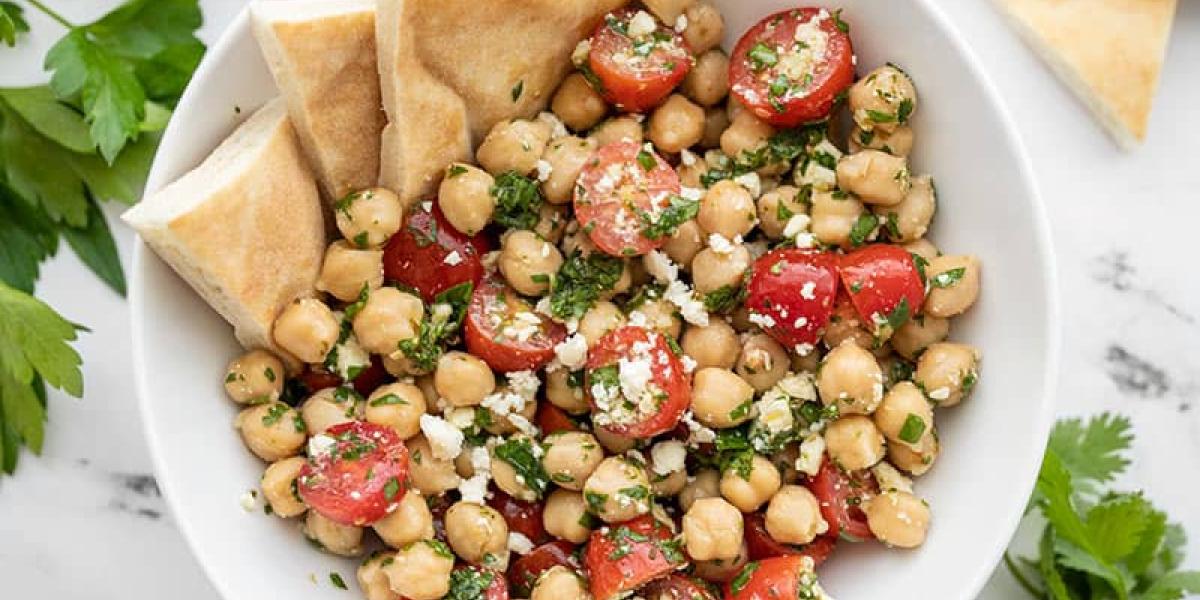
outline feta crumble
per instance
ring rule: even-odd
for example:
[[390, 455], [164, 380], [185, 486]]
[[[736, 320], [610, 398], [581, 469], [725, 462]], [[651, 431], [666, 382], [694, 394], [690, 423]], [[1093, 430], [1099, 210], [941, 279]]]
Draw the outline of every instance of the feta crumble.
[[441, 417], [423, 413], [420, 418], [420, 427], [429, 443], [435, 457], [442, 460], [453, 460], [461, 454], [464, 437], [463, 432]]

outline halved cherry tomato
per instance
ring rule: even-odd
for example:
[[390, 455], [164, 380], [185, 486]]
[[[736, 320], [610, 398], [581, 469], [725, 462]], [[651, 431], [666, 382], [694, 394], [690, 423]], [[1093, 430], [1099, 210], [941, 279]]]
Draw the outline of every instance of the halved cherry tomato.
[[384, 271], [386, 278], [412, 287], [418, 290], [427, 303], [439, 293], [467, 281], [477, 284], [485, 272], [480, 256], [488, 251], [488, 242], [481, 234], [469, 238], [449, 225], [435, 204], [430, 212], [419, 203], [408, 216], [403, 227], [390, 239], [384, 249]]
[[368, 396], [377, 388], [389, 379], [389, 373], [387, 372], [379, 355], [371, 355], [371, 364], [358, 374], [353, 380], [353, 386], [358, 393], [364, 396]]
[[316, 438], [326, 436], [331, 439], [326, 449], [310, 457], [302, 468], [297, 480], [299, 494], [307, 505], [329, 519], [342, 524], [360, 526], [368, 525], [384, 517], [396, 507], [405, 494], [409, 463], [409, 454], [403, 442], [391, 428], [366, 422], [356, 421], [332, 426]]
[[892, 331], [920, 311], [925, 297], [925, 287], [912, 255], [902, 247], [886, 244], [873, 244], [854, 251], [840, 258], [839, 269], [843, 285], [863, 323], [878, 332], [886, 327]]
[[576, 547], [572, 544], [563, 540], [556, 540], [537, 547], [528, 554], [516, 559], [508, 569], [507, 578], [513, 593], [517, 597], [528, 597], [534, 584], [542, 573], [555, 566], [562, 565], [577, 572], [581, 570], [581, 566], [577, 557], [574, 552]]
[[444, 494], [427, 496], [426, 495], [425, 500], [432, 516], [435, 538], [442, 541], [447, 541], [445, 530], [445, 516], [449, 509], [454, 503], [448, 495]]
[[295, 377], [306, 389], [310, 395], [324, 389], [340, 386], [343, 382], [342, 378], [337, 374], [327, 371], [322, 368], [308, 365], [303, 372]]
[[621, 9], [608, 14], [592, 35], [588, 64], [596, 79], [593, 83], [601, 95], [620, 110], [627, 112], [642, 112], [659, 104], [686, 76], [693, 64], [694, 59], [680, 34], [656, 21], [654, 30], [634, 36], [630, 30], [630, 20], [641, 11], [630, 9]]
[[[608, 333], [598, 341], [589, 353], [585, 389], [592, 390], [598, 379], [597, 370], [605, 368], [606, 375], [612, 373], [622, 358], [637, 363], [647, 362], [651, 373], [650, 381], [644, 391], [645, 398], [623, 398], [622, 386], [608, 387], [616, 397], [602, 402], [589, 392], [589, 401], [597, 415], [593, 418], [597, 425], [613, 433], [626, 437], [647, 438], [672, 430], [678, 423], [691, 401], [691, 384], [681, 362], [661, 334], [636, 326], [625, 326]], [[613, 383], [610, 378], [603, 383]]]
[[707, 583], [674, 572], [665, 578], [650, 582], [637, 594], [646, 600], [720, 600], [719, 594], [713, 591]]
[[595, 600], [610, 600], [623, 592], [634, 590], [646, 583], [670, 573], [684, 564], [686, 559], [678, 541], [668, 527], [646, 514], [631, 520], [592, 531], [586, 550], [584, 559], [590, 582], [591, 594]]
[[[462, 580], [482, 583], [481, 578], [487, 578], [487, 587], [483, 589], [484, 595], [476, 600], [509, 600], [508, 586], [504, 574], [494, 570], [483, 567], [471, 565], [462, 565], [454, 568], [454, 572], [469, 572], [470, 576]], [[452, 586], [450, 595], [456, 598], [467, 596], [463, 595], [454, 595], [455, 590], [465, 594], [466, 590], [457, 590]], [[477, 588], [472, 584], [470, 591], [475, 592]], [[455, 579], [452, 574], [452, 584]]]
[[494, 370], [503, 372], [539, 369], [553, 359], [555, 346], [566, 338], [566, 331], [564, 327], [537, 312], [513, 290], [498, 280], [489, 278], [480, 282], [474, 290], [465, 321], [465, 338], [468, 351], [485, 361]]
[[823, 563], [836, 547], [837, 535], [823, 535], [818, 537], [810, 543], [802, 546], [794, 546], [776, 541], [766, 529], [764, 516], [760, 513], [751, 513], [744, 515], [744, 534], [750, 560], [761, 560], [778, 556], [791, 555], [809, 556], [814, 562], [814, 566]]
[[753, 265], [745, 305], [753, 315], [759, 315], [766, 332], [786, 347], [805, 355], [817, 341], [830, 319], [837, 290], [837, 257], [830, 253], [791, 248], [773, 251], [759, 258]]
[[[305, 388], [310, 395], [320, 390], [339, 386], [343, 384], [343, 379], [337, 374], [309, 364], [304, 371], [295, 377]], [[359, 374], [353, 381], [353, 386], [358, 393], [364, 396], [368, 395], [387, 380], [389, 376], [378, 355], [372, 355], [370, 365]]]
[[767, 17], [746, 32], [735, 47], [730, 63], [731, 93], [758, 117], [777, 127], [792, 127], [828, 117], [837, 97], [853, 83], [854, 71], [852, 43], [840, 18], [823, 9], [809, 7], [783, 11]]
[[810, 593], [805, 593], [816, 577], [805, 566], [805, 558], [798, 555], [788, 555], [748, 563], [726, 586], [725, 600], [765, 600], [798, 599], [816, 597]]
[[818, 500], [823, 517], [830, 527], [827, 535], [845, 534], [856, 540], [865, 540], [875, 538], [869, 527], [866, 515], [861, 508], [869, 499], [878, 493], [878, 485], [869, 471], [863, 471], [848, 473], [844, 472], [830, 460], [826, 459], [818, 473], [810, 482], [808, 486]]
[[538, 427], [544, 436], [559, 432], [570, 431], [581, 431], [579, 425], [574, 421], [570, 417], [566, 412], [554, 405], [548, 402], [539, 402], [537, 410], [535, 420]]
[[574, 196], [574, 208], [580, 226], [600, 250], [613, 256], [624, 257], [644, 254], [665, 244], [669, 236], [663, 235], [653, 239], [646, 236], [645, 231], [670, 204], [671, 197], [680, 193], [681, 185], [677, 172], [659, 155], [632, 141], [620, 141], [601, 146], [585, 164], [577, 180]]
[[504, 518], [510, 532], [520, 533], [530, 540], [534, 544], [541, 544], [550, 540], [543, 526], [543, 508], [541, 502], [526, 502], [518, 500], [499, 490], [493, 488], [492, 496], [486, 503], [499, 512]]

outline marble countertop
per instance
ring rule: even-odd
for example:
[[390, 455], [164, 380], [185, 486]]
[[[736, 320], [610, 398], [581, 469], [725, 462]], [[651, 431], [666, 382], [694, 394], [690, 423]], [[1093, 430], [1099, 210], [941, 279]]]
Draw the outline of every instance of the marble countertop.
[[[1110, 409], [1129, 415], [1135, 423], [1134, 466], [1121, 485], [1141, 489], [1192, 532], [1190, 567], [1200, 566], [1200, 522], [1195, 481], [1200, 472], [1200, 283], [1187, 242], [1200, 215], [1200, 161], [1196, 158], [1195, 139], [1200, 132], [1200, 112], [1194, 108], [1200, 85], [1194, 71], [1200, 63], [1200, 2], [1181, 2], [1147, 143], [1133, 154], [1118, 151], [1081, 106], [1011, 33], [984, 0], [944, 1], [943, 9], [972, 44], [1005, 97], [1032, 158], [1052, 224], [1064, 308], [1062, 369], [1058, 397], [1059, 414], [1080, 416]], [[85, 358], [86, 395], [83, 401], [51, 394], [46, 446], [42, 457], [23, 454], [17, 476], [0, 480], [0, 574], [7, 596], [44, 598], [213, 600], [217, 596], [171, 521], [153, 477], [135, 401], [131, 373], [128, 305], [87, 273], [68, 250], [45, 266], [37, 294], [70, 318], [93, 329], [76, 345]], [[30, 15], [34, 32], [17, 50], [0, 49], [0, 85], [30, 84], [46, 78], [38, 70], [44, 50], [60, 35], [60, 28], [38, 15]], [[207, 21], [201, 36], [211, 42], [245, 2], [238, 0], [202, 0]], [[84, 20], [117, 3], [106, 0], [87, 3], [56, 2], [68, 18]], [[990, 600], [1024, 598], [1005, 573], [998, 573], [981, 597]], [[115, 223], [118, 245], [127, 260], [134, 242], [131, 231]]]

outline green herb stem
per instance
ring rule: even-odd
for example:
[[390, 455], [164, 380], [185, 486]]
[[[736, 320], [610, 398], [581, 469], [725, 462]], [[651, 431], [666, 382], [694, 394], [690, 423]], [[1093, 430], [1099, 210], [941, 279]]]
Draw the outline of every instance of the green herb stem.
[[1006, 567], [1015, 580], [1032, 596], [1036, 598], [1045, 598], [1045, 592], [1038, 590], [1028, 578], [1022, 573], [1010, 554], [1006, 551], [1003, 556], [1003, 560]]
[[69, 29], [74, 29], [77, 27], [57, 12], [44, 4], [38, 0], [28, 0], [29, 4], [30, 4], [60, 24]]

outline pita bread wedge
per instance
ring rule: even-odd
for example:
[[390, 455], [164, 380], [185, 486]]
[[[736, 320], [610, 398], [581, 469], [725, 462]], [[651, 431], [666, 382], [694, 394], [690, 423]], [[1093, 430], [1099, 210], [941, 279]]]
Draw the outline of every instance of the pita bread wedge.
[[1130, 149], [1144, 139], [1154, 95], [1156, 91], [1176, 6], [1176, 0], [995, 0], [1024, 38], [1093, 112], [1122, 147]]
[[300, 149], [282, 99], [274, 99], [250, 117], [199, 166], [124, 213], [122, 218], [140, 233], [145, 242], [234, 327], [237, 339], [247, 348], [270, 348], [294, 367], [299, 363], [276, 346], [270, 334], [277, 315], [292, 299], [312, 295], [326, 246], [324, 211], [315, 180]]
[[375, 186], [378, 178], [380, 136], [385, 120], [380, 97], [375, 42], [375, 0], [259, 0], [250, 6], [254, 33], [277, 84], [286, 100], [290, 118], [328, 200], [336, 200], [351, 192]]
[[509, 118], [531, 117], [546, 106], [558, 84], [570, 68], [570, 55], [577, 43], [589, 34], [605, 13], [626, 3], [621, 0], [379, 0], [376, 24], [382, 97], [389, 122], [383, 133], [380, 182], [410, 203], [433, 190], [442, 171], [450, 162], [470, 160], [473, 148], [496, 122]]

